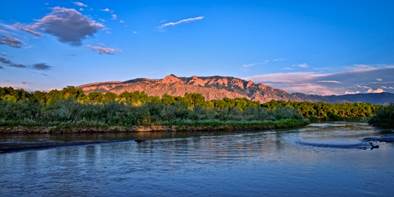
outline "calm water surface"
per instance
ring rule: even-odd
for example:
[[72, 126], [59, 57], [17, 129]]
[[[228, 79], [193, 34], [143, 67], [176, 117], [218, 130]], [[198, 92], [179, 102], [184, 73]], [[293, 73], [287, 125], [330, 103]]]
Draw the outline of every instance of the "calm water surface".
[[391, 133], [382, 133], [364, 124], [354, 123], [327, 123], [323, 124], [313, 124], [303, 129], [275, 132], [213, 133], [196, 133], [192, 135], [185, 133], [170, 133], [140, 134], [129, 137], [149, 139], [142, 143], [137, 143], [132, 140], [128, 141], [89, 145], [60, 147], [43, 150], [34, 150], [0, 154], [0, 196], [394, 196], [394, 143], [376, 143], [381, 147], [370, 150], [368, 144], [361, 142], [363, 138], [374, 136], [391, 136]]

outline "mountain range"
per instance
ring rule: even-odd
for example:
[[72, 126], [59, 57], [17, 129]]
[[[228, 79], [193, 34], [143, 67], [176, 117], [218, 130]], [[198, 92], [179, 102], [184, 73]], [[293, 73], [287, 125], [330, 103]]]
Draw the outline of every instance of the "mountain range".
[[84, 92], [88, 93], [93, 92], [111, 92], [116, 94], [120, 94], [124, 92], [133, 92], [137, 91], [144, 92], [151, 96], [161, 96], [165, 94], [176, 96], [182, 96], [187, 93], [198, 93], [202, 95], [208, 100], [228, 98], [245, 98], [262, 103], [268, 102], [273, 100], [288, 101], [305, 101], [338, 103], [339, 102], [351, 102], [388, 103], [394, 102], [394, 94], [385, 92], [381, 93], [355, 94], [325, 96], [317, 95], [312, 95], [301, 93], [289, 93], [283, 90], [271, 87], [262, 83], [256, 83], [250, 80], [249, 81], [238, 78], [227, 76], [209, 76], [203, 77], [199, 76], [185, 77], [179, 77], [172, 74], [160, 79], [156, 79], [138, 78], [126, 81], [116, 81], [92, 83], [79, 86]]

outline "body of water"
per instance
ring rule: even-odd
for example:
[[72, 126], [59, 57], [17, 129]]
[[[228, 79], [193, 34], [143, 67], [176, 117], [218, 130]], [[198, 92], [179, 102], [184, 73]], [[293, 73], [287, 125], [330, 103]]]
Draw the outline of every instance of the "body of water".
[[[386, 142], [373, 142], [374, 148], [365, 139], [371, 138], [392, 137], [390, 132], [381, 132], [361, 123], [324, 123], [313, 124], [301, 129], [285, 131], [242, 132], [228, 133], [143, 133], [123, 136], [118, 138], [141, 139], [147, 140], [139, 143], [133, 140], [106, 143], [61, 147], [39, 150], [29, 150], [18, 152], [0, 154], [0, 196], [175, 196], [348, 196], [392, 196], [394, 192], [394, 144]], [[118, 139], [112, 135], [111, 139]], [[11, 140], [4, 138], [0, 140]]]

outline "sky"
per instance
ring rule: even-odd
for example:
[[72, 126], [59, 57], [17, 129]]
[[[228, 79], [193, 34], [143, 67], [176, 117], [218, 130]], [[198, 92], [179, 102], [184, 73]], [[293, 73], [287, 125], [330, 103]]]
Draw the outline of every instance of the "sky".
[[2, 0], [0, 8], [0, 86], [10, 86], [32, 90], [45, 90], [100, 81], [122, 81], [140, 77], [153, 78], [161, 78], [169, 74], [181, 76], [206, 76], [215, 75], [232, 76], [263, 83], [292, 92], [299, 92], [322, 95], [381, 92], [394, 92], [394, 1], [375, 0], [287, 1], [281, 0], [263, 1], [189, 0], [185, 1], [165, 0], [148, 1], [144, 0], [85, 0], [81, 1], [63, 0]]

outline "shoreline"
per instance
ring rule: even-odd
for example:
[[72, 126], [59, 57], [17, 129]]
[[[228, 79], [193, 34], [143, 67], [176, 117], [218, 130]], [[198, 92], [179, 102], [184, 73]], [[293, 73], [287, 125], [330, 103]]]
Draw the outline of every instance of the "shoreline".
[[0, 135], [25, 134], [81, 134], [114, 133], [123, 133], [146, 132], [170, 132], [193, 131], [225, 131], [248, 130], [258, 130], [281, 129], [289, 129], [302, 127], [307, 125], [310, 121], [305, 120], [283, 119], [285, 120], [267, 121], [219, 121], [207, 122], [203, 121], [185, 122], [179, 122], [151, 125], [144, 125], [127, 127], [121, 126], [80, 126], [76, 125], [58, 126], [0, 126]]
[[[297, 120], [287, 119], [289, 120], [271, 121], [247, 121], [242, 123], [238, 122], [217, 122], [213, 123], [191, 122], [179, 125], [157, 125], [126, 127], [97, 127], [83, 128], [71, 127], [67, 128], [47, 127], [25, 127], [21, 126], [15, 127], [0, 127], [0, 137], [25, 136], [43, 135], [56, 136], [70, 136], [82, 134], [90, 135], [101, 134], [132, 134], [138, 133], [169, 132], [211, 132], [226, 131], [230, 132], [235, 131], [267, 131], [275, 129], [279, 130], [286, 129], [293, 129], [303, 127], [310, 123], [305, 120]], [[146, 139], [142, 139], [130, 137], [125, 139], [105, 139], [85, 140], [78, 138], [65, 141], [56, 141], [43, 139], [32, 141], [17, 140], [7, 141], [0, 141], [0, 154], [32, 150], [37, 150], [68, 146], [73, 146], [94, 144], [118, 142], [134, 140], [138, 143], [144, 142]]]

